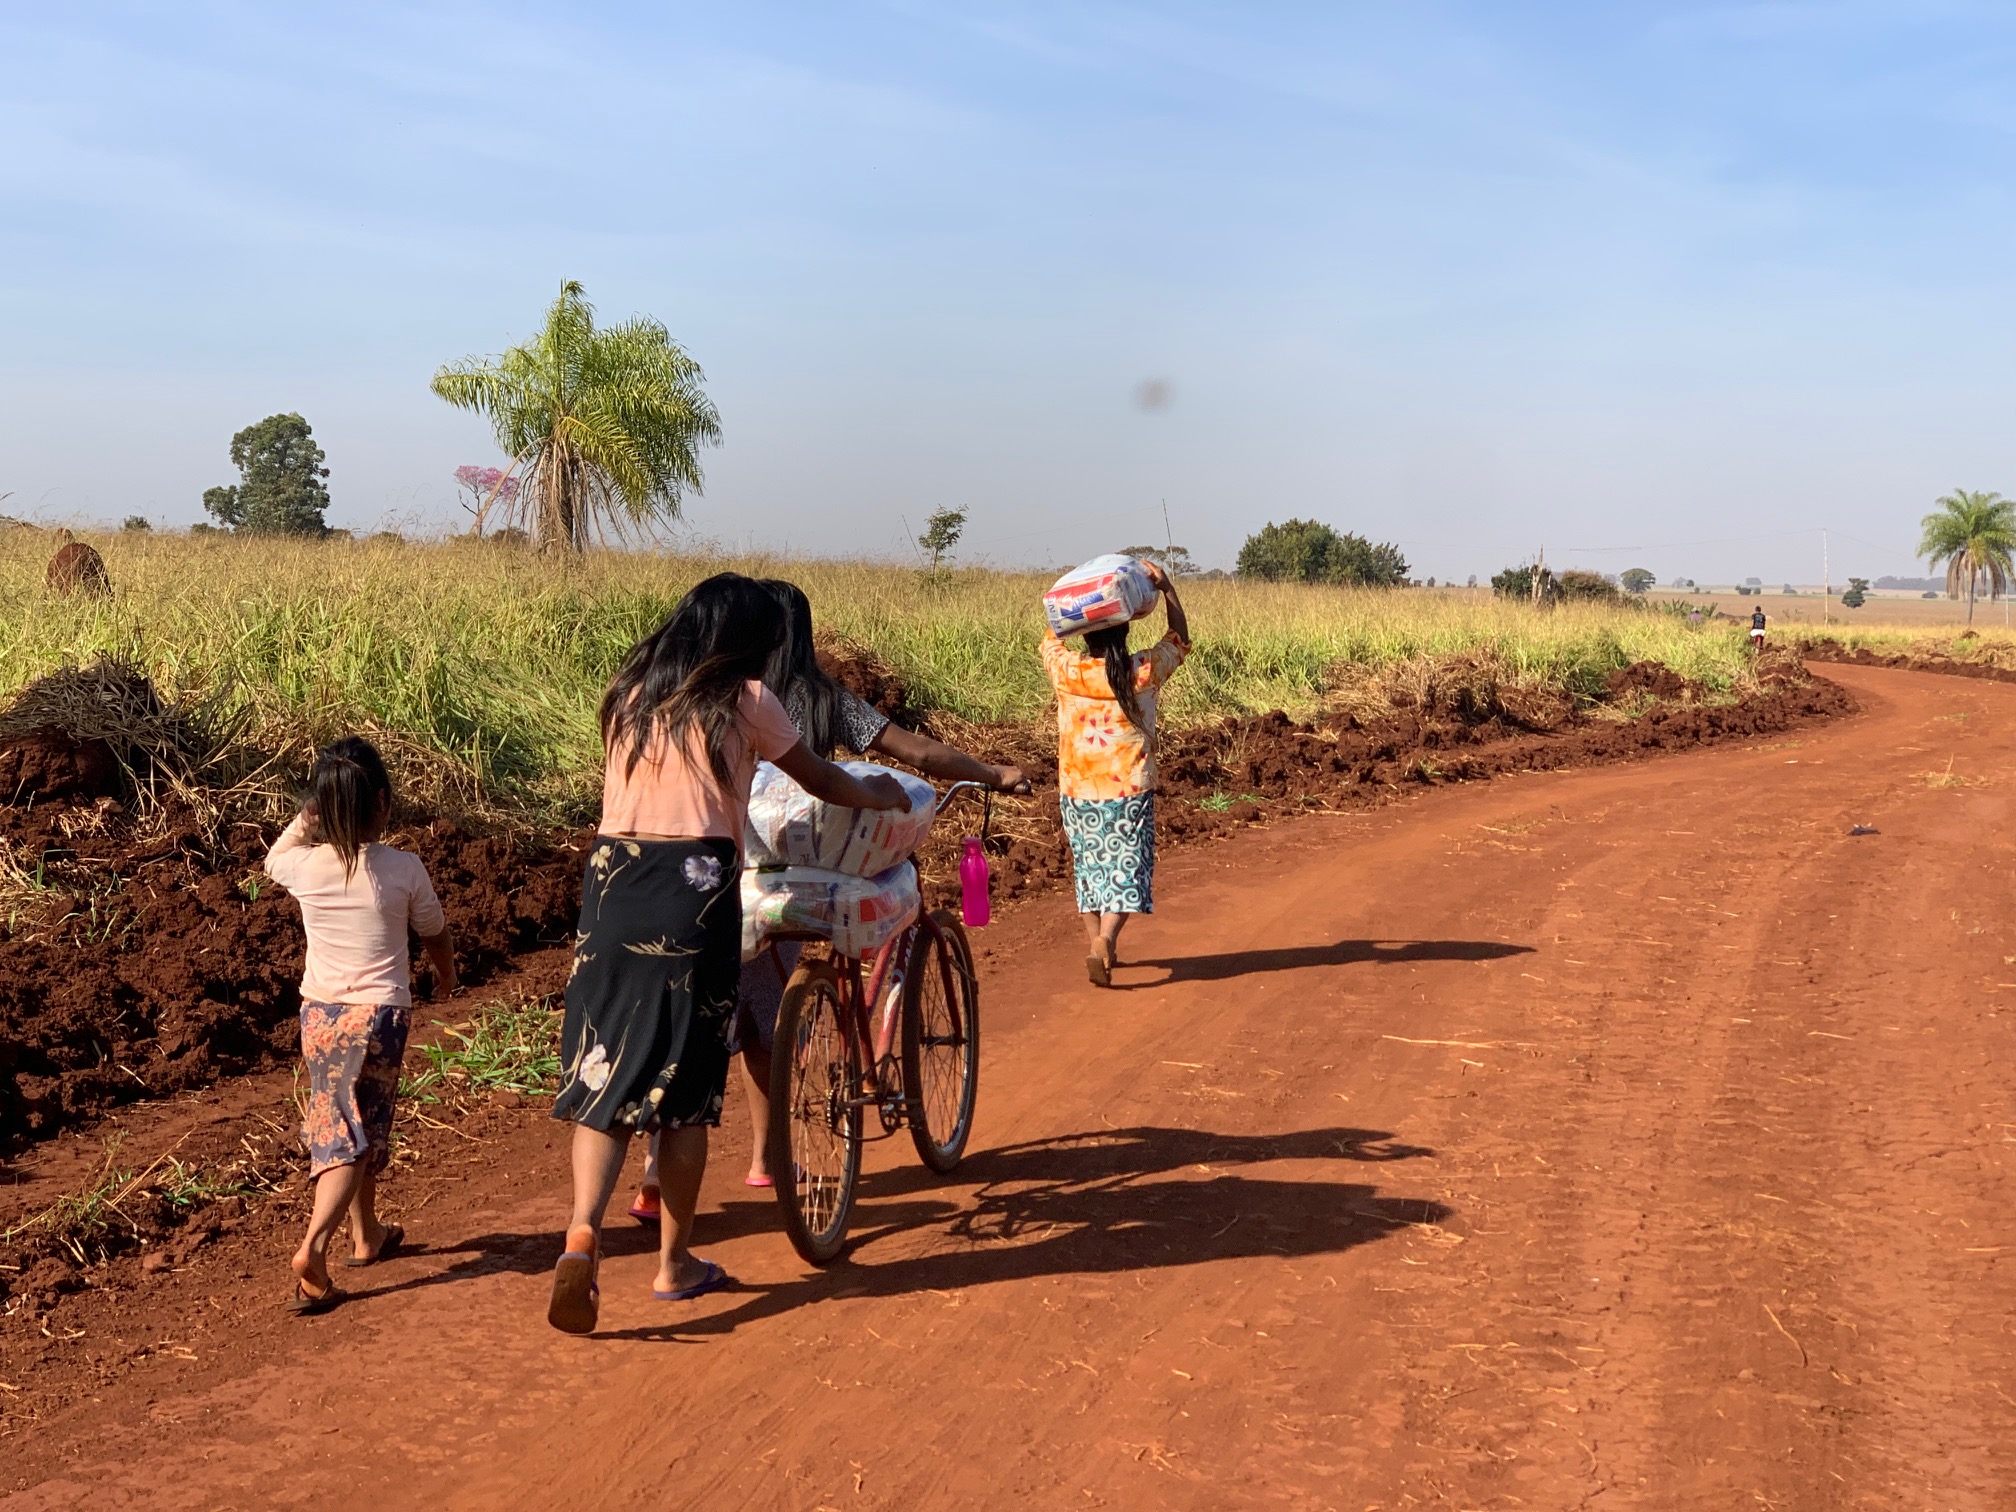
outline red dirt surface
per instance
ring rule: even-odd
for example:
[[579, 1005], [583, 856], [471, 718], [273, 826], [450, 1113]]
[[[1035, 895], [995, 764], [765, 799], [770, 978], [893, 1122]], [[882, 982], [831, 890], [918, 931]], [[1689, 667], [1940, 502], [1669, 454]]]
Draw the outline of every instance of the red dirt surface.
[[[897, 1141], [874, 1147], [850, 1257], [817, 1274], [795, 1261], [766, 1197], [741, 1187], [741, 1110], [731, 1109], [704, 1192], [697, 1243], [738, 1281], [694, 1305], [653, 1302], [647, 1237], [612, 1228], [600, 1334], [586, 1342], [550, 1332], [542, 1311], [565, 1202], [564, 1139], [536, 1108], [487, 1105], [419, 1139], [386, 1188], [421, 1252], [344, 1278], [360, 1295], [323, 1320], [282, 1319], [287, 1240], [277, 1202], [150, 1273], [131, 1260], [29, 1329], [0, 1331], [9, 1509], [252, 1507], [348, 1502], [391, 1508], [748, 1506], [794, 1508], [2006, 1508], [2016, 1468], [2016, 1406], [2006, 1382], [2016, 1315], [2016, 1226], [2007, 1201], [2016, 1027], [2003, 906], [2016, 689], [1852, 668], [1839, 671], [1863, 712], [1785, 738], [1427, 793], [1414, 803], [1254, 830], [1170, 858], [1157, 915], [1129, 928], [1114, 994], [1083, 984], [1080, 939], [1063, 900], [1028, 904], [980, 937], [988, 1034], [977, 1140], [951, 1179], [930, 1179]], [[260, 1087], [240, 1082], [182, 1106], [183, 1126], [234, 1128]], [[164, 1104], [143, 1137], [164, 1144], [177, 1128]]]

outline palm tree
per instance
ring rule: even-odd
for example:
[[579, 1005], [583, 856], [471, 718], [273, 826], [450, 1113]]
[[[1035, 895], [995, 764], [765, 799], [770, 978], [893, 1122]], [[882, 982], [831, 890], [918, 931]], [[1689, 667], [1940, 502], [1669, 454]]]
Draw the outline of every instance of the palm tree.
[[1949, 598], [1958, 598], [1964, 585], [1968, 603], [1968, 620], [1971, 625], [1978, 588], [1985, 582], [1992, 600], [2006, 593], [2016, 572], [2011, 553], [2016, 551], [2016, 501], [2004, 500], [1998, 493], [1958, 490], [1937, 500], [1939, 508], [1923, 518], [1919, 555], [1932, 564], [1946, 562], [1946, 585]]
[[506, 511], [530, 525], [541, 547], [579, 552], [597, 535], [624, 535], [679, 516], [684, 491], [700, 492], [704, 481], [696, 451], [720, 440], [719, 416], [701, 387], [703, 372], [657, 321], [642, 316], [598, 331], [580, 282], [567, 281], [535, 338], [492, 359], [471, 358], [442, 367], [432, 380], [432, 390], [450, 404], [490, 416], [498, 444], [524, 476]]

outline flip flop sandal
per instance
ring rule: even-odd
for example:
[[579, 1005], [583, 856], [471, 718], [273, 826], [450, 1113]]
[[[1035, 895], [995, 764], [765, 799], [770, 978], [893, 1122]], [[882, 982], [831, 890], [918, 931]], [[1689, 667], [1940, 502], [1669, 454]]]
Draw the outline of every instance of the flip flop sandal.
[[653, 1290], [654, 1299], [661, 1301], [682, 1301], [691, 1300], [730, 1284], [731, 1278], [723, 1267], [712, 1261], [705, 1261], [706, 1273], [702, 1280], [689, 1286], [668, 1291]]
[[655, 1225], [660, 1221], [661, 1199], [660, 1189], [646, 1186], [642, 1188], [628, 1210], [629, 1214], [641, 1224]]
[[745, 1187], [766, 1189], [775, 1187], [775, 1178], [767, 1175], [750, 1175], [745, 1177]]
[[347, 1256], [339, 1263], [346, 1268], [363, 1268], [381, 1263], [393, 1257], [399, 1249], [405, 1237], [403, 1227], [397, 1224], [386, 1225], [385, 1234], [376, 1253], [366, 1258]]
[[1093, 953], [1086, 957], [1088, 980], [1094, 985], [1104, 988], [1111, 986], [1111, 976], [1110, 967], [1103, 953]]
[[313, 1316], [328, 1312], [345, 1300], [348, 1295], [331, 1283], [318, 1295], [312, 1295], [307, 1292], [304, 1281], [297, 1277], [294, 1288], [294, 1295], [287, 1304], [287, 1311], [294, 1316]]
[[597, 1280], [597, 1255], [592, 1252], [566, 1251], [555, 1267], [552, 1295], [549, 1307], [549, 1324], [557, 1330], [577, 1335], [587, 1335], [593, 1333], [599, 1314], [599, 1286]]

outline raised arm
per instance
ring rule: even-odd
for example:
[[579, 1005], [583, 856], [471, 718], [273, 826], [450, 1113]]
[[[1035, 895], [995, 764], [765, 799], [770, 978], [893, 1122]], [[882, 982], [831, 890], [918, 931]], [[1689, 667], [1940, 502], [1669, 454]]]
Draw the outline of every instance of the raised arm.
[[1187, 616], [1182, 606], [1172, 577], [1161, 564], [1151, 560], [1146, 563], [1150, 576], [1163, 595], [1169, 630], [1188, 645], [1190, 639]]
[[894, 777], [878, 773], [866, 779], [857, 778], [840, 767], [812, 753], [801, 740], [776, 760], [776, 765], [814, 797], [844, 807], [878, 810], [906, 810], [909, 806], [908, 794]]
[[871, 743], [871, 747], [928, 775], [948, 782], [973, 781], [1003, 792], [1026, 791], [1029, 784], [1020, 769], [1014, 766], [994, 766], [941, 742], [890, 723], [886, 724]]

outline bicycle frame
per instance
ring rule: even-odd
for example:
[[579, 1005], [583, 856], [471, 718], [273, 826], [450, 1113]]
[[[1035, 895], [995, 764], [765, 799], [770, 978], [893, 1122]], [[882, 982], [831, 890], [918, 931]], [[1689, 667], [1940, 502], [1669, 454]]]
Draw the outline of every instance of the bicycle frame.
[[[866, 1083], [851, 1105], [880, 1108], [891, 1131], [908, 1117], [907, 1096], [899, 1077], [890, 1082], [882, 1073], [893, 1055], [900, 1025], [901, 993], [889, 991], [898, 961], [908, 957], [920, 929], [939, 936], [938, 927], [920, 901], [918, 918], [886, 942], [876, 952], [864, 987], [862, 959], [829, 950], [830, 958], [840, 970], [844, 992], [840, 1018], [859, 1055]], [[950, 977], [949, 950], [932, 951], [944, 980], [940, 983], [957, 1033], [965, 1032], [959, 1017], [963, 1000]], [[985, 800], [982, 830], [983, 842], [991, 823], [991, 790], [976, 782], [959, 782], [949, 787], [939, 803], [940, 812], [963, 789], [981, 793]], [[873, 1004], [884, 1003], [878, 1023], [872, 1019]], [[772, 942], [771, 951], [782, 981], [785, 977]], [[775, 936], [818, 942], [819, 936]]]

